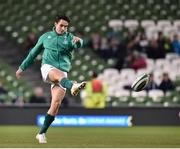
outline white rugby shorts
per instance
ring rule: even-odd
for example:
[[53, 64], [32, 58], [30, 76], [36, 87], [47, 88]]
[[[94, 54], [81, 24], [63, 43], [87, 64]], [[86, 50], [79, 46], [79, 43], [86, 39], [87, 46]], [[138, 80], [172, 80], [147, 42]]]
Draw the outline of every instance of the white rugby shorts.
[[[48, 64], [43, 64], [41, 67], [41, 74], [44, 82], [49, 83], [51, 84], [51, 88], [53, 88], [55, 84], [54, 83], [50, 81], [48, 76], [49, 72], [53, 69], [58, 69], [53, 66]], [[61, 71], [64, 73], [65, 77], [67, 77], [67, 72], [65, 72]], [[66, 88], [62, 87], [59, 83], [59, 85], [62, 89], [66, 90]]]

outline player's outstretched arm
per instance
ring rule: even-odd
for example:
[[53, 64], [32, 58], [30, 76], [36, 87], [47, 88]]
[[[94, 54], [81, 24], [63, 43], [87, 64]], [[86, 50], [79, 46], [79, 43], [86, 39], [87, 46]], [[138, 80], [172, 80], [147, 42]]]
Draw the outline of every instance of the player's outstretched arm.
[[40, 55], [40, 53], [43, 49], [43, 38], [46, 36], [44, 36], [45, 34], [41, 36], [36, 44], [31, 50], [27, 56], [23, 61], [19, 67], [19, 68], [16, 72], [16, 77], [19, 78], [21, 77], [22, 73], [22, 71], [24, 71], [33, 63], [35, 58], [36, 58], [39, 53]]

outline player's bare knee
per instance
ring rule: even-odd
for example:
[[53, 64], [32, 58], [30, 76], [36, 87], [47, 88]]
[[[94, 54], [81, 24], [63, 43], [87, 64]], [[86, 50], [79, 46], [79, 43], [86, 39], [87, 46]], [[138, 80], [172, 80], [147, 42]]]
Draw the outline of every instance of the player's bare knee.
[[62, 76], [61, 75], [58, 71], [53, 69], [53, 70], [50, 71], [48, 75], [50, 80], [53, 82], [57, 83], [61, 80]]
[[57, 75], [54, 75], [53, 80], [53, 82], [58, 83], [60, 79], [61, 78]]

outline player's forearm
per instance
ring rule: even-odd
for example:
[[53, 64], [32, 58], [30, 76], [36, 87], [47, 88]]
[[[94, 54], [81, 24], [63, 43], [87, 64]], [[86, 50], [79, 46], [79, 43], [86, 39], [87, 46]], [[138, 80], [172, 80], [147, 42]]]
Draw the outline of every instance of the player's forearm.
[[39, 46], [35, 46], [30, 52], [26, 58], [19, 67], [20, 69], [24, 71], [25, 70], [34, 62], [34, 60], [41, 51], [41, 47]]
[[32, 54], [29, 54], [19, 67], [23, 72], [25, 70], [33, 63], [34, 59], [31, 55]]

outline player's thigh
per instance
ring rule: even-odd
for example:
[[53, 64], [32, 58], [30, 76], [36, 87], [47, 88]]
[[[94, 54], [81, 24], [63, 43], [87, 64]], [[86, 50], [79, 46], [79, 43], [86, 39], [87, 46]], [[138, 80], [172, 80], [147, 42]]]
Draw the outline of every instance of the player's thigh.
[[52, 101], [50, 102], [55, 103], [53, 102], [57, 103], [61, 103], [64, 98], [66, 91], [66, 90], [62, 88], [58, 85], [54, 85], [51, 89], [51, 91]]
[[48, 74], [48, 76], [49, 80], [55, 83], [56, 83], [60, 82], [58, 81], [65, 77], [67, 77], [67, 73], [64, 72], [58, 69], [54, 68], [50, 70]]

